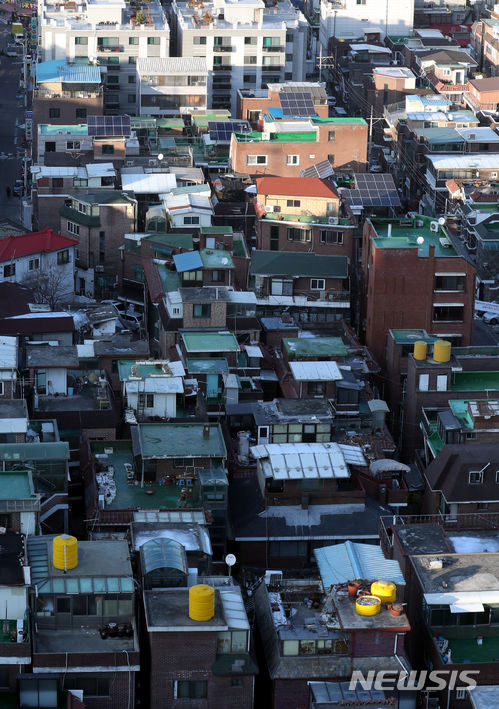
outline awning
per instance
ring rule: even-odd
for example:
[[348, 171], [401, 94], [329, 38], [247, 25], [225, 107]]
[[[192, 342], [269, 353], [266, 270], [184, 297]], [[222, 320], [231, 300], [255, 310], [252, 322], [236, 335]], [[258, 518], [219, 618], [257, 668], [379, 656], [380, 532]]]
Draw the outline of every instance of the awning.
[[262, 358], [263, 354], [259, 346], [255, 345], [246, 345], [245, 348], [246, 354], [247, 352], [248, 357], [253, 358]]
[[370, 473], [375, 476], [380, 474], [384, 472], [410, 472], [410, 467], [398, 461], [390, 459], [379, 459], [370, 463]]
[[482, 612], [484, 611], [484, 607], [482, 603], [460, 602], [453, 603], [449, 607], [451, 613], [463, 613]]

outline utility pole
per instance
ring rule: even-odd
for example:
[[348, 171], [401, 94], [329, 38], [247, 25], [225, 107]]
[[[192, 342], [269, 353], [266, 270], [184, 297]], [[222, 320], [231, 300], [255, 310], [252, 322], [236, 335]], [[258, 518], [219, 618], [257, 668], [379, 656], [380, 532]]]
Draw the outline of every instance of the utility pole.
[[368, 164], [370, 164], [371, 156], [372, 145], [373, 131], [373, 126], [375, 122], [381, 121], [385, 121], [384, 117], [375, 118], [373, 114], [374, 113], [373, 109], [373, 105], [371, 103], [370, 110], [370, 115], [368, 119], [369, 128], [368, 141], [368, 153], [367, 158]]

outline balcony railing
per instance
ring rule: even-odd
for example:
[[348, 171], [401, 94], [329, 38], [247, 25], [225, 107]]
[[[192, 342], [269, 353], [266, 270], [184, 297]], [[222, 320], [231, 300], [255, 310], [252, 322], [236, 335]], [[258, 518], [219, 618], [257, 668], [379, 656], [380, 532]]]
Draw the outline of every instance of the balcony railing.
[[230, 53], [234, 51], [233, 47], [229, 45], [215, 45], [213, 48], [214, 53]]
[[232, 65], [230, 64], [219, 64], [213, 66], [213, 70], [216, 72], [227, 71], [231, 71], [232, 69]]
[[114, 46], [110, 47], [108, 46], [104, 46], [99, 44], [97, 48], [99, 52], [109, 53], [116, 52], [123, 52], [125, 47], [121, 46]]
[[282, 46], [263, 46], [263, 52], [275, 53], [278, 52], [284, 52], [286, 47]]
[[42, 88], [36, 89], [33, 92], [34, 97], [40, 99], [72, 98], [73, 99], [89, 99], [98, 97], [102, 95], [102, 88], [99, 87], [97, 91], [54, 91]]

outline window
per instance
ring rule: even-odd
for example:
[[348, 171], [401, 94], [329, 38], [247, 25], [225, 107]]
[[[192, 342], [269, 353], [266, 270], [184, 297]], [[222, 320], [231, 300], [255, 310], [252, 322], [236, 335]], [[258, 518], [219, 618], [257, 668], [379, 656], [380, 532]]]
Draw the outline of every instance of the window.
[[286, 43], [293, 43], [294, 39], [294, 35], [291, 33], [286, 33]]
[[211, 315], [211, 304], [193, 304], [193, 318], [209, 318]]
[[114, 154], [114, 145], [110, 144], [103, 144], [102, 147], [102, 154]]
[[39, 269], [39, 258], [29, 259], [29, 270], [35, 270]]
[[195, 36], [193, 39], [193, 44], [196, 45], [206, 45], [207, 41], [207, 40], [206, 36]]
[[489, 503], [483, 502], [478, 502], [477, 505], [477, 511], [484, 511], [488, 510], [489, 506]]
[[115, 89], [115, 90], [120, 87], [115, 85], [119, 84], [119, 76], [111, 75], [107, 74], [107, 85], [113, 85], [113, 89]]
[[75, 677], [75, 678], [66, 676], [64, 680], [64, 688], [68, 690], [80, 689], [83, 690], [85, 698], [90, 697], [109, 697], [110, 683], [108, 678], [88, 677]]
[[311, 279], [310, 282], [310, 286], [311, 290], [325, 290], [325, 279]]
[[150, 45], [159, 45], [160, 43], [160, 38], [158, 37], [148, 37], [147, 40], [147, 44]]
[[68, 597], [60, 597], [56, 599], [56, 613], [71, 613], [71, 599]]
[[256, 45], [257, 43], [257, 37], [250, 37], [246, 36], [244, 40], [244, 44], [247, 45]]
[[179, 680], [174, 682], [174, 699], [180, 699], [184, 698], [189, 699], [202, 699], [207, 697], [207, 680]]
[[3, 274], [4, 278], [8, 277], [15, 276], [16, 270], [16, 265], [14, 264], [8, 264], [3, 267]]
[[57, 252], [57, 265], [61, 265], [65, 264], [69, 262], [69, 250], [67, 249], [62, 251]]
[[45, 142], [45, 152], [56, 152], [56, 143], [52, 141], [49, 141]]
[[419, 391], [428, 391], [429, 387], [429, 374], [421, 374], [419, 377]]
[[243, 687], [243, 679], [239, 677], [232, 677], [231, 680], [231, 687]]
[[244, 56], [244, 64], [251, 64], [253, 65], [257, 63], [257, 59], [256, 55], [251, 55], [253, 56]]
[[324, 395], [325, 393], [326, 386], [325, 382], [307, 382], [307, 393], [312, 396], [320, 395]]
[[464, 305], [449, 305], [434, 305], [433, 312], [433, 322], [462, 322], [464, 317]]
[[183, 272], [182, 276], [182, 280], [183, 282], [190, 281], [202, 281], [203, 277], [202, 271], [198, 270], [194, 271]]
[[138, 399], [137, 404], [139, 408], [148, 408], [150, 409], [154, 407], [154, 394], [146, 394], [143, 392], [138, 392]]
[[49, 111], [49, 118], [59, 118], [60, 116], [60, 109], [58, 108], [50, 108]]
[[86, 37], [75, 37], [75, 45], [88, 45], [88, 38]]
[[299, 208], [301, 205], [301, 201], [299, 200], [288, 199], [287, 202], [286, 206], [289, 207], [295, 207]]
[[256, 84], [256, 74], [244, 74], [243, 78], [245, 84]]
[[366, 5], [366, 0], [356, 0], [356, 4], [359, 5]]
[[128, 94], [128, 103], [131, 104], [136, 102], [136, 95], [134, 94]]
[[287, 237], [288, 241], [301, 242], [311, 242], [311, 229], [304, 229], [292, 227], [293, 228], [288, 228], [287, 233]]
[[335, 140], [335, 131], [329, 131], [328, 134], [328, 141], [330, 142], [334, 142]]
[[343, 232], [339, 231], [331, 230], [321, 230], [320, 235], [320, 243], [324, 244], [335, 245], [339, 245], [343, 244]]
[[435, 280], [434, 291], [457, 291], [462, 292], [464, 291], [465, 277], [464, 275], [451, 275], [435, 274]]
[[63, 187], [63, 179], [61, 178], [52, 178], [52, 188], [57, 189], [59, 189]]
[[129, 37], [129, 45], [138, 45], [139, 43], [139, 38], [137, 37]]
[[67, 229], [70, 233], [78, 236], [79, 234], [79, 225], [69, 221], [67, 223]]
[[212, 282], [220, 282], [224, 283], [225, 281], [225, 271], [223, 270], [213, 270], [211, 273], [211, 278]]
[[216, 651], [221, 654], [240, 653], [246, 652], [247, 648], [247, 635], [246, 631], [225, 631], [217, 633], [217, 644]]
[[87, 109], [85, 108], [77, 108], [75, 112], [76, 119], [86, 119], [87, 117]]
[[99, 235], [99, 262], [102, 263], [105, 261], [105, 232], [100, 230]]
[[183, 224], [186, 225], [199, 225], [200, 220], [199, 216], [185, 216], [183, 220]]
[[469, 483], [470, 485], [481, 484], [483, 483], [483, 471], [470, 471], [469, 474]]
[[292, 155], [287, 155], [286, 158], [286, 164], [289, 165], [298, 165], [299, 163], [299, 155], [294, 154]]
[[135, 75], [129, 75], [128, 78], [128, 82], [129, 84], [133, 84], [136, 83], [136, 79]]
[[331, 165], [334, 165], [335, 159], [335, 155], [333, 154], [328, 154], [328, 160]]
[[137, 57], [135, 56], [130, 56], [128, 60], [128, 63], [131, 64], [136, 64], [137, 62]]
[[67, 141], [67, 150], [80, 150], [80, 142], [78, 141]]
[[267, 155], [247, 155], [246, 165], [266, 165], [267, 163]]
[[285, 56], [285, 60], [286, 62], [290, 62], [293, 61], [293, 54], [286, 54]]
[[275, 250], [275, 251], [279, 250], [279, 227], [277, 226], [272, 225], [270, 228], [270, 250]]

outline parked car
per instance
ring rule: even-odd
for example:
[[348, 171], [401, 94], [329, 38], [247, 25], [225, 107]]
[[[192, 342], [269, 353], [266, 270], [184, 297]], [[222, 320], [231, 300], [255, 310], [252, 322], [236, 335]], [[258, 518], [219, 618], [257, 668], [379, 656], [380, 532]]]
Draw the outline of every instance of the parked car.
[[483, 314], [482, 321], [487, 324], [494, 325], [495, 325], [499, 324], [499, 314], [494, 312], [486, 312]]

